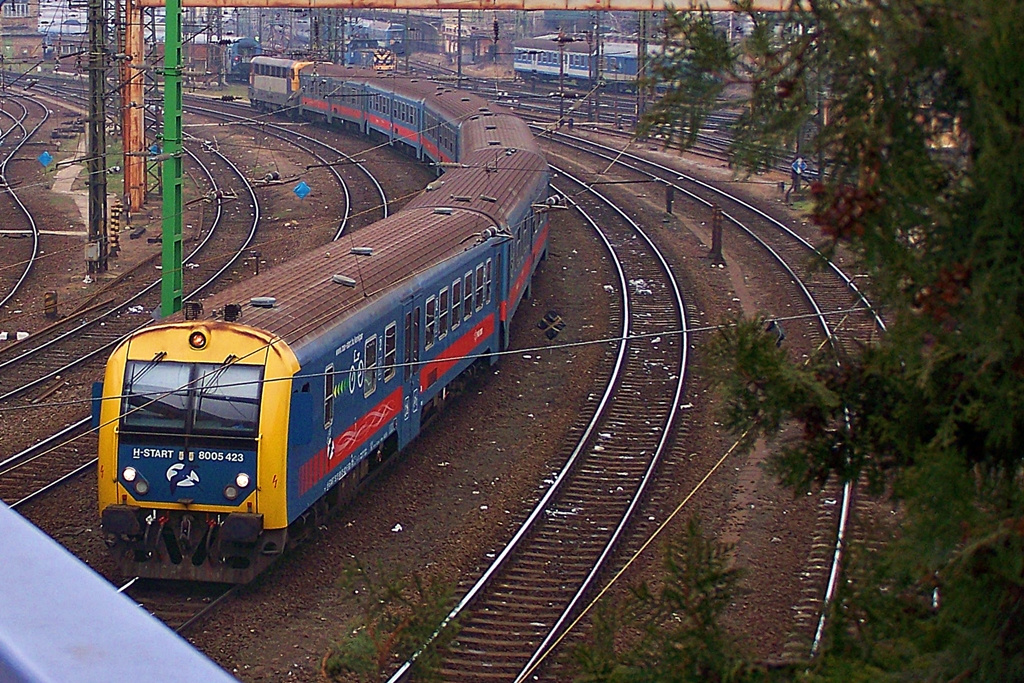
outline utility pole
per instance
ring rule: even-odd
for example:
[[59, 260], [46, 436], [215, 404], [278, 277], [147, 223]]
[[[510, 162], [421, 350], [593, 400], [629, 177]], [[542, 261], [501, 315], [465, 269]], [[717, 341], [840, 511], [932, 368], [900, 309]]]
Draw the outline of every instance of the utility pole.
[[181, 21], [182, 17], [180, 0], [166, 0], [165, 39], [163, 158], [162, 248], [161, 313], [164, 318], [182, 309], [182, 303], [182, 140], [182, 106], [181, 61], [182, 42]]
[[[213, 26], [215, 32], [217, 81], [218, 88], [223, 88], [225, 84], [225, 78], [226, 50], [223, 41], [223, 23], [222, 9], [219, 7], [208, 8], [209, 11], [215, 12]], [[208, 44], [208, 51], [210, 47]]]
[[348, 21], [345, 17], [345, 11], [343, 7], [340, 11], [341, 16], [340, 19], [340, 42], [341, 62], [343, 65], [347, 65], [347, 46], [346, 41], [347, 25]]
[[89, 212], [88, 238], [86, 257], [89, 274], [105, 272], [107, 268], [108, 247], [107, 239], [106, 192], [106, 163], [105, 126], [106, 122], [105, 93], [106, 20], [103, 0], [89, 0], [88, 9], [89, 41], [89, 80], [88, 155], [87, 161]]
[[[594, 40], [597, 35], [596, 29], [587, 33], [587, 60], [590, 66], [589, 72], [590, 78], [590, 88], [592, 93], [597, 87], [597, 52], [594, 48]], [[597, 121], [597, 111], [595, 107], [594, 97], [589, 97], [587, 103], [587, 108], [590, 112], [590, 121]], [[595, 18], [594, 27], [596, 27], [597, 23]]]
[[405, 73], [409, 75], [409, 54], [410, 50], [409, 39], [409, 30], [410, 12], [407, 8], [405, 12], [403, 36], [403, 48]]
[[462, 71], [462, 10], [457, 10], [457, 38], [456, 42], [457, 48], [457, 87], [461, 87]]
[[322, 52], [322, 44], [320, 30], [320, 10], [310, 10], [309, 25], [310, 53], [313, 59], [317, 61], [323, 59]]
[[637, 70], [635, 83], [636, 91], [636, 114], [637, 122], [642, 117], [646, 109], [646, 93], [643, 84], [643, 79], [647, 77], [648, 54], [647, 31], [647, 13], [642, 11], [639, 14], [638, 37]]
[[565, 60], [564, 47], [566, 42], [573, 42], [573, 38], [565, 35], [561, 28], [556, 39], [559, 49], [559, 112], [558, 127], [561, 127], [564, 117], [564, 82]]
[[600, 96], [601, 90], [601, 81], [602, 73], [601, 69], [602, 55], [601, 24], [601, 11], [595, 12], [595, 57], [596, 61], [595, 66], [595, 80], [593, 96], [594, 106], [594, 122], [600, 123], [600, 112], [601, 100]]

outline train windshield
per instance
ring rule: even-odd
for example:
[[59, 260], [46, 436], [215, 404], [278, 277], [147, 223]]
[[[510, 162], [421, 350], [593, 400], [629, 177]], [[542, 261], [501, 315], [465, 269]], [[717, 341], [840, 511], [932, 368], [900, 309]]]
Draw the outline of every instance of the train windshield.
[[125, 429], [164, 433], [253, 437], [257, 434], [261, 385], [263, 373], [262, 366], [232, 364], [226, 365], [177, 363], [154, 360], [128, 362], [125, 370], [123, 425]]

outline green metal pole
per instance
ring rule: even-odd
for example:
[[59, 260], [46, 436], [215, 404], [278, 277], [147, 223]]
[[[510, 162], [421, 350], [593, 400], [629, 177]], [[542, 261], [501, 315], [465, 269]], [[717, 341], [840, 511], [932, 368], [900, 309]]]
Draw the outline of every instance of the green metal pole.
[[167, 155], [163, 165], [161, 314], [165, 317], [182, 310], [182, 109], [181, 60], [182, 45], [180, 0], [166, 0], [164, 92], [164, 116], [163, 153]]

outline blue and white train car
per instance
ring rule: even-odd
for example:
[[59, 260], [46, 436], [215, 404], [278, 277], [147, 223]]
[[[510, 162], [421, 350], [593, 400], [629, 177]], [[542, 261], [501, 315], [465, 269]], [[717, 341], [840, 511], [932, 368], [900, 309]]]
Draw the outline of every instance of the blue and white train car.
[[[557, 35], [549, 38], [536, 38], [517, 41], [514, 45], [514, 68], [517, 75], [524, 80], [536, 80], [557, 82], [562, 76], [567, 82], [584, 85], [592, 82], [596, 75], [597, 49], [595, 45], [579, 39], [559, 44]], [[630, 43], [602, 42], [599, 69], [601, 79], [608, 83], [633, 84], [637, 75], [637, 45]], [[648, 52], [652, 57], [657, 54], [658, 48], [651, 46]]]

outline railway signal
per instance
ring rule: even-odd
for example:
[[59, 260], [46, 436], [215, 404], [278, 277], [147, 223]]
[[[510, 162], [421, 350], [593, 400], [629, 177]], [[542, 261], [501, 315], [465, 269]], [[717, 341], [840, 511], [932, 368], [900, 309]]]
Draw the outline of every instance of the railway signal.
[[115, 200], [109, 210], [110, 212], [108, 238], [108, 252], [111, 257], [116, 256], [119, 252], [119, 235], [121, 224], [121, 219], [123, 208], [120, 201]]

